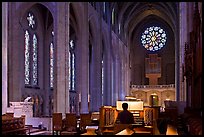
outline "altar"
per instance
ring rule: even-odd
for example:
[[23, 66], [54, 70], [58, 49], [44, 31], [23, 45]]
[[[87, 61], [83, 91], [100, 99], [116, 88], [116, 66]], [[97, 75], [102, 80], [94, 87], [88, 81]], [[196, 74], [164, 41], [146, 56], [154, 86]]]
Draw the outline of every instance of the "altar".
[[21, 115], [25, 115], [27, 117], [25, 118], [32, 117], [33, 117], [33, 102], [29, 102], [27, 101], [31, 98], [28, 98], [23, 101], [25, 102], [10, 102], [9, 105], [10, 107], [7, 108], [7, 113], [14, 113], [14, 117], [21, 117]]

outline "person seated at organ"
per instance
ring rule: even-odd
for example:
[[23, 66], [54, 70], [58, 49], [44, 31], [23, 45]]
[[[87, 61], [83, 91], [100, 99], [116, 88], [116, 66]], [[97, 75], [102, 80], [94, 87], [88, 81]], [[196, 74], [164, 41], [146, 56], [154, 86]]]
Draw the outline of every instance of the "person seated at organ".
[[128, 109], [128, 104], [127, 103], [123, 103], [122, 105], [123, 111], [121, 111], [118, 115], [118, 119], [119, 119], [121, 124], [133, 124], [134, 123], [134, 119], [133, 115], [130, 111], [126, 110]]

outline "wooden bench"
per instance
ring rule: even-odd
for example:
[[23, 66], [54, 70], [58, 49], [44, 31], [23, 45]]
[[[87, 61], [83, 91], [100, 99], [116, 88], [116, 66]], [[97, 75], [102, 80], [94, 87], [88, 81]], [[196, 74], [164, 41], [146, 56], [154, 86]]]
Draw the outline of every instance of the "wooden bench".
[[2, 134], [5, 135], [26, 135], [26, 131], [30, 129], [26, 127], [23, 128], [13, 129], [12, 130], [2, 131]]
[[18, 117], [14, 117], [3, 115], [2, 118], [2, 134], [5, 135], [26, 135], [26, 131], [30, 130], [29, 129], [28, 127], [25, 127], [25, 116]]

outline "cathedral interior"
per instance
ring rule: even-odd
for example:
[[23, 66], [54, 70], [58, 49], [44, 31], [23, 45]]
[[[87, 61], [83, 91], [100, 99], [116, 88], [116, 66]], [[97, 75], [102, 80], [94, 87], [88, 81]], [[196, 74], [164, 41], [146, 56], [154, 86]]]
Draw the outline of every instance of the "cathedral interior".
[[[51, 135], [55, 134], [66, 135], [71, 134], [106, 135], [121, 135], [144, 134], [148, 135], [171, 134], [171, 127], [173, 135], [202, 135], [202, 93], [202, 2], [2, 2], [2, 134], [22, 134], [31, 135], [35, 133]], [[130, 126], [118, 123], [117, 119], [118, 113], [122, 111], [121, 106], [122, 102], [127, 102], [129, 106], [128, 110], [134, 115], [135, 123]], [[160, 121], [167, 121], [167, 130], [164, 134], [160, 128]], [[39, 133], [33, 130], [44, 131]]]

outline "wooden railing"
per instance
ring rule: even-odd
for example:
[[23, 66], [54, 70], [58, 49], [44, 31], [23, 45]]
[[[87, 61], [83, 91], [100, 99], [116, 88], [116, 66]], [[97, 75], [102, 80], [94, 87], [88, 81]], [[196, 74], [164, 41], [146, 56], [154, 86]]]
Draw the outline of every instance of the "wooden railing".
[[168, 85], [131, 85], [131, 88], [142, 89], [152, 88], [156, 89], [165, 88], [175, 88], [175, 84], [170, 84]]

